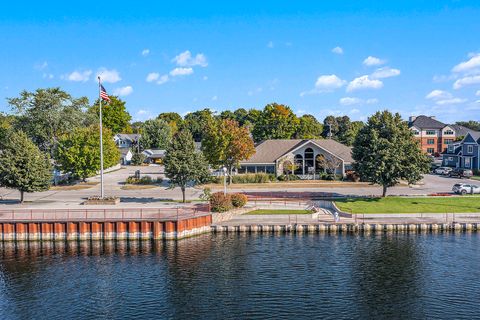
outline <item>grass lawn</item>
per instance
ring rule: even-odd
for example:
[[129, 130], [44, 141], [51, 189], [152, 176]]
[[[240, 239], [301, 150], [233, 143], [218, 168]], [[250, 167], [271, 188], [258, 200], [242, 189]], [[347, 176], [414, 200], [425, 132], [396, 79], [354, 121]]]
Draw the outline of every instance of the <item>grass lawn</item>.
[[480, 181], [480, 176], [473, 176], [469, 179], [471, 179], [475, 180]]
[[303, 214], [310, 214], [313, 212], [309, 210], [308, 210], [280, 209], [281, 210], [273, 209], [258, 209], [260, 210], [256, 210], [246, 213], [249, 215], [282, 215]]
[[368, 199], [348, 199], [336, 200], [335, 202], [339, 209], [346, 212], [353, 213], [414, 213], [459, 213], [480, 212], [480, 197], [475, 197], [465, 196], [463, 197], [420, 197], [416, 198], [410, 197], [392, 197]]

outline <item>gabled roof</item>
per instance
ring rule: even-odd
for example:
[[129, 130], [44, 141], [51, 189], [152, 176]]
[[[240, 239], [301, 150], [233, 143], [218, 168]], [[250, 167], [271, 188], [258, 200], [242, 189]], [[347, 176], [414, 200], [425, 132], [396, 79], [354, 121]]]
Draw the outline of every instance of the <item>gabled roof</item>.
[[414, 121], [410, 122], [409, 125], [411, 127], [413, 126], [419, 129], [442, 129], [447, 125], [431, 117], [421, 115], [417, 117], [416, 117]]
[[142, 153], [149, 158], [160, 158], [164, 156], [166, 151], [161, 149], [147, 149], [142, 152]]
[[139, 134], [131, 134], [119, 133], [115, 135], [117, 138], [125, 141], [136, 142], [141, 135]]
[[472, 132], [468, 132], [467, 134], [464, 139], [465, 140], [469, 134], [477, 143], [479, 143], [480, 137], [480, 132], [474, 131], [470, 131]]
[[454, 129], [457, 137], [460, 136], [466, 136], [468, 133], [473, 132], [477, 132], [477, 131], [470, 129], [466, 127], [459, 125], [453, 124], [448, 126]]
[[267, 163], [274, 163], [277, 159], [309, 142], [311, 142], [330, 153], [342, 159], [347, 163], [352, 163], [353, 161], [351, 154], [351, 148], [331, 139], [274, 139], [270, 140], [266, 140], [256, 145], [256, 152], [249, 160], [241, 161], [242, 164]]

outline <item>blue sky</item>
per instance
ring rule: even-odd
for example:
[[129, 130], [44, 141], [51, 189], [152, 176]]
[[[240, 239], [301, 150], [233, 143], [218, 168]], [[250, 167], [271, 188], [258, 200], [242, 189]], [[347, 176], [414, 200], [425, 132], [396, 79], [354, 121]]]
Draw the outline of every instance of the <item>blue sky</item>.
[[0, 111], [9, 111], [5, 98], [17, 96], [22, 89], [33, 90], [40, 87], [60, 86], [75, 96], [87, 96], [93, 101], [97, 94], [95, 74], [102, 73], [107, 91], [122, 95], [134, 120], [144, 120], [161, 112], [174, 111], [181, 114], [207, 107], [218, 111], [237, 108], [261, 108], [269, 102], [287, 103], [297, 114], [310, 113], [322, 119], [327, 115], [348, 115], [352, 118], [364, 120], [376, 110], [387, 109], [400, 112], [404, 117], [414, 114], [436, 115], [438, 119], [448, 122], [463, 120], [479, 120], [480, 100], [480, 1], [315, 1], [278, 1], [243, 1], [231, 4], [224, 1], [167, 3], [156, 1], [129, 2], [87, 1], [74, 5], [66, 1], [30, 2], [1, 2], [0, 12]]

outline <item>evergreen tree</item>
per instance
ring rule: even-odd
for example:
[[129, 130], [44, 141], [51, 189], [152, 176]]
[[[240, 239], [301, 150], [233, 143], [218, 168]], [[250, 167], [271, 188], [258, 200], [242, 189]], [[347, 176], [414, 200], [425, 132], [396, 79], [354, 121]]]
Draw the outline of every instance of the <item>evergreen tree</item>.
[[[78, 128], [73, 132], [60, 138], [58, 146], [55, 153], [57, 164], [63, 172], [72, 172], [75, 178], [79, 178], [85, 181], [87, 177], [95, 175], [100, 169], [100, 140], [99, 127], [94, 125], [86, 128]], [[119, 163], [120, 159], [120, 153], [114, 141], [112, 132], [108, 128], [103, 128], [103, 150], [104, 168], [109, 168]]]
[[422, 179], [422, 174], [427, 173], [429, 169], [430, 159], [423, 153], [419, 147], [418, 142], [414, 140], [412, 131], [408, 127], [407, 123], [401, 119], [401, 117], [397, 112], [395, 115], [385, 110], [386, 111], [376, 113], [368, 119], [367, 123], [360, 131], [355, 140], [352, 152], [352, 156], [355, 161], [354, 166], [354, 170], [359, 174], [362, 179], [372, 183], [382, 185], [383, 189], [382, 196], [386, 196], [387, 188], [397, 185], [401, 180], [406, 180], [410, 185]]
[[41, 151], [28, 137], [24, 132], [9, 130], [6, 134], [6, 139], [0, 140], [0, 186], [19, 190], [21, 194], [21, 201], [23, 204], [25, 192], [35, 192], [48, 190], [52, 179], [52, 169], [48, 154]]
[[178, 187], [181, 189], [183, 202], [186, 201], [185, 191], [188, 183], [190, 182], [197, 183], [208, 177], [208, 167], [204, 159], [202, 154], [196, 151], [194, 141], [190, 133], [185, 130], [180, 130], [174, 137], [167, 148], [164, 160], [165, 171], [166, 177], [170, 179], [171, 188]]

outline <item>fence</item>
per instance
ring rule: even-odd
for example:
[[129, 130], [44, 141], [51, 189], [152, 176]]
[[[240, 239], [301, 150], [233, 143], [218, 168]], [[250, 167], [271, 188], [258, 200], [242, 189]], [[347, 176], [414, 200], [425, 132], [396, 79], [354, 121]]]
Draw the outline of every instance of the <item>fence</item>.
[[0, 222], [31, 221], [139, 221], [143, 220], [170, 221], [181, 220], [210, 214], [208, 205], [201, 205], [194, 208], [149, 208], [97, 209], [22, 209], [0, 210]]

